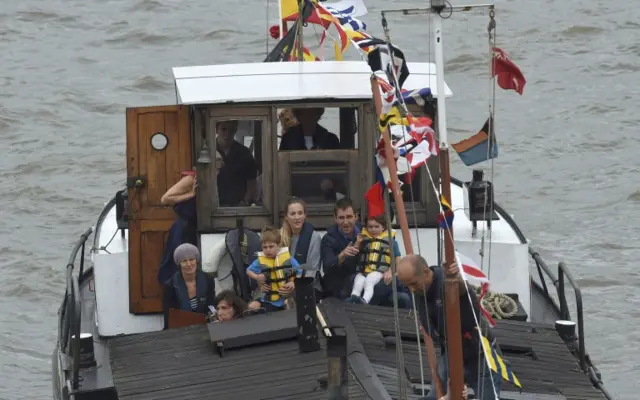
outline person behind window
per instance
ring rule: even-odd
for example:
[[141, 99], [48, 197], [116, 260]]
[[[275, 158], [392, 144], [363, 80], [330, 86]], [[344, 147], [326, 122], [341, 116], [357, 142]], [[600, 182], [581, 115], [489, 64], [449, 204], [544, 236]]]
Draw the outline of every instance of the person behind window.
[[195, 171], [187, 171], [182, 173], [182, 178], [167, 191], [161, 198], [161, 204], [167, 206], [173, 206], [174, 210], [177, 214], [177, 218], [170, 228], [161, 263], [158, 272], [158, 281], [163, 284], [173, 277], [178, 269], [173, 257], [175, 249], [180, 245], [184, 243], [190, 243], [197, 246], [197, 235], [196, 230], [197, 224], [195, 195], [196, 196], [197, 181], [195, 175]]
[[386, 220], [383, 215], [380, 216], [368, 217], [366, 226], [358, 236], [356, 243], [360, 251], [360, 261], [355, 278], [351, 296], [354, 298], [354, 302], [361, 300], [366, 303], [370, 302], [373, 296], [375, 285], [384, 278], [384, 282], [388, 284], [392, 281], [391, 260], [392, 255], [397, 261], [401, 255], [397, 241], [395, 239], [395, 231], [392, 231], [393, 238], [389, 238]]
[[258, 169], [250, 150], [235, 140], [238, 124], [238, 120], [229, 120], [216, 123], [216, 162], [218, 195], [219, 205], [223, 207], [244, 206], [250, 205], [256, 201], [257, 193], [257, 181]]
[[247, 275], [252, 279], [258, 282], [263, 293], [259, 301], [254, 301], [249, 304], [249, 308], [253, 310], [263, 308], [268, 312], [284, 310], [286, 307], [285, 300], [293, 291], [295, 287], [294, 283], [295, 275], [302, 274], [302, 270], [299, 264], [290, 254], [288, 248], [284, 247], [280, 247], [281, 239], [280, 231], [276, 228], [270, 227], [266, 227], [262, 230], [261, 237], [261, 242], [262, 252], [258, 252], [258, 258], [247, 268]]
[[242, 317], [244, 312], [247, 310], [247, 305], [236, 293], [231, 290], [224, 290], [216, 296], [214, 301], [215, 313], [213, 316], [213, 322], [221, 322], [234, 320]]
[[279, 151], [296, 150], [339, 149], [340, 145], [339, 138], [318, 123], [324, 112], [324, 108], [297, 108], [292, 110], [293, 114], [298, 122], [298, 125], [292, 127], [287, 130], [283, 136], [279, 147]]
[[164, 284], [163, 297], [163, 306], [165, 318], [165, 330], [168, 326], [168, 313], [170, 308], [186, 311], [208, 314], [210, 306], [214, 304], [215, 290], [214, 280], [206, 275], [198, 265], [200, 260], [200, 253], [197, 247], [189, 243], [185, 243], [177, 247], [174, 253], [174, 261], [180, 268], [168, 282]]

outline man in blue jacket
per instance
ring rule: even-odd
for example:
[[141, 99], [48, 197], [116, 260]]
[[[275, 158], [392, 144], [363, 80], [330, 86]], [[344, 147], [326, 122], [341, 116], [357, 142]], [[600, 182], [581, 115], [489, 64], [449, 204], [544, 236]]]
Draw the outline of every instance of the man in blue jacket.
[[[355, 244], [362, 227], [358, 220], [352, 201], [346, 197], [337, 201], [334, 207], [334, 214], [336, 225], [330, 226], [323, 237], [321, 248], [324, 275], [323, 282], [325, 297], [333, 297], [344, 299], [350, 296], [359, 259], [359, 249]], [[370, 303], [370, 305], [393, 306], [393, 292], [390, 284], [381, 281], [375, 286], [374, 295]], [[405, 289], [399, 282], [398, 305], [402, 308], [411, 308], [411, 298]]]

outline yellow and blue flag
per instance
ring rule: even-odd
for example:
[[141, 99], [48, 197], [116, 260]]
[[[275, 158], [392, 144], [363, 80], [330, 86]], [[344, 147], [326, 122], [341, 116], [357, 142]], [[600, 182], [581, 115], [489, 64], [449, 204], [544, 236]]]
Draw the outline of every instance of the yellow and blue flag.
[[522, 386], [516, 376], [497, 353], [495, 350], [494, 346], [492, 346], [488, 339], [481, 335], [482, 342], [485, 356], [489, 363], [490, 367], [492, 371], [501, 375], [502, 379], [513, 384], [522, 390]]
[[393, 106], [389, 112], [380, 115], [379, 122], [379, 127], [380, 131], [384, 131], [389, 125], [400, 125], [409, 126], [409, 122], [407, 118], [402, 116], [400, 110], [397, 106]]
[[440, 199], [442, 210], [438, 215], [437, 219], [439, 226], [443, 229], [449, 229], [452, 227], [454, 218], [454, 213], [451, 207], [444, 197], [445, 196], [441, 195]]

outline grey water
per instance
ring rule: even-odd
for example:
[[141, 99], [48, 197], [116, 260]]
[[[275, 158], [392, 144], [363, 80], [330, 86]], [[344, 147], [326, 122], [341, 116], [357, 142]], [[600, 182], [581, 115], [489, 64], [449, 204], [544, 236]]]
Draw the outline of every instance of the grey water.
[[[268, 38], [268, 26], [277, 21], [277, 2], [260, 0], [245, 2], [154, 0], [39, 0], [4, 1], [0, 10], [0, 248], [0, 399], [38, 399], [51, 397], [51, 356], [56, 336], [56, 315], [64, 290], [64, 269], [72, 242], [95, 221], [103, 205], [125, 182], [125, 107], [175, 103], [170, 69], [175, 66], [261, 61], [275, 41]], [[623, 0], [501, 1], [497, 1], [497, 43], [521, 68], [528, 80], [523, 96], [497, 89], [496, 96], [496, 130], [501, 152], [493, 171], [497, 200], [514, 215], [524, 232], [552, 266], [565, 259], [582, 287], [585, 303], [587, 349], [602, 373], [607, 387], [618, 399], [635, 399], [640, 366], [638, 354], [640, 307], [638, 256], [640, 248], [640, 169], [637, 106], [640, 102], [640, 10]], [[488, 76], [487, 16], [482, 14], [456, 15], [445, 22], [446, 78], [455, 95], [447, 102], [452, 142], [469, 136], [483, 125], [492, 99]], [[405, 51], [408, 61], [430, 61], [429, 26], [424, 17], [390, 17], [391, 40]], [[379, 11], [391, 2], [367, 0], [369, 33], [382, 36]], [[470, 171], [454, 157], [454, 173], [461, 178], [470, 178]], [[394, 8], [425, 6], [427, 1], [393, 1]]]

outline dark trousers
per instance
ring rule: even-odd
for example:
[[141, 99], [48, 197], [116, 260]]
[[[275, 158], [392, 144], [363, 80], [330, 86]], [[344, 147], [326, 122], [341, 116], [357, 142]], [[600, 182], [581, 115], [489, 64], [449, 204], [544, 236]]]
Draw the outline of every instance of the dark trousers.
[[[387, 285], [381, 280], [374, 288], [374, 294], [369, 304], [389, 307], [393, 307], [393, 289], [392, 284]], [[399, 280], [397, 280], [398, 286], [398, 307], [405, 309], [412, 309], [412, 303], [410, 294], [404, 291], [403, 287], [400, 286]]]

